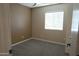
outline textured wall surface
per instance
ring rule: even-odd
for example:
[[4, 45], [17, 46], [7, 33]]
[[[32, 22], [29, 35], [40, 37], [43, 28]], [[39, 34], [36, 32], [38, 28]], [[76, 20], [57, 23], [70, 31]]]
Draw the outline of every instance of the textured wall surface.
[[9, 12], [10, 14], [9, 10], [10, 12], [9, 5], [10, 4], [0, 4], [0, 54], [3, 55], [1, 54], [6, 55], [8, 55], [9, 50], [11, 43], [10, 45], [11, 41], [11, 31], [10, 33], [11, 29], [11, 28], [10, 24], [11, 26], [10, 21], [10, 16]]
[[31, 27], [32, 29], [31, 24], [31, 9], [27, 7], [17, 4], [10, 4], [11, 15], [12, 27], [12, 43], [15, 43], [21, 41], [30, 37], [31, 37], [31, 33], [32, 35], [31, 31]]

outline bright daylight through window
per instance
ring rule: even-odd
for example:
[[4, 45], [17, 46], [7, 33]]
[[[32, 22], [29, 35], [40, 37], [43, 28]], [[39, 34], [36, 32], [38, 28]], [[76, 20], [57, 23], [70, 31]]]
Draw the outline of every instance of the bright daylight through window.
[[63, 24], [64, 12], [53, 12], [51, 13], [45, 13], [45, 29], [52, 30], [63, 30]]
[[73, 10], [73, 14], [72, 25], [72, 29], [70, 30], [77, 32], [78, 32], [78, 28], [79, 18], [79, 10], [75, 10], [74, 12]]

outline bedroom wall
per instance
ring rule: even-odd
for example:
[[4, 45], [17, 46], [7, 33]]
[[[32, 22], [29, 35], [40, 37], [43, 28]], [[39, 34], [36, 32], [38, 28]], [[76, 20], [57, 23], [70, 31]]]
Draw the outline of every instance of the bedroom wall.
[[[70, 10], [67, 9], [72, 7], [68, 7], [69, 4], [56, 4], [58, 5], [44, 6], [46, 7], [33, 8], [32, 11], [32, 37], [35, 37], [44, 39], [48, 40], [53, 41], [64, 43], [65, 43], [65, 39], [67, 34], [66, 32], [68, 31], [68, 26], [71, 25], [71, 14]], [[64, 12], [64, 19], [63, 30], [62, 31], [58, 30], [46, 30], [44, 29], [45, 19], [45, 13], [48, 12], [60, 11], [63, 10]]]
[[17, 4], [13, 3], [15, 4], [10, 4], [11, 15], [11, 19], [12, 27], [11, 25], [12, 31], [11, 30], [12, 34], [12, 43], [15, 43], [23, 40], [31, 37], [32, 33], [32, 32], [31, 28], [32, 30], [31, 23], [31, 9], [22, 5], [18, 4]]
[[3, 4], [5, 3], [1, 4], [0, 5], [0, 55], [8, 55], [9, 51], [9, 49], [11, 46], [10, 47], [11, 41], [11, 31], [10, 33], [11, 29], [11, 27], [10, 24], [11, 26], [10, 21], [10, 13], [9, 15], [10, 11], [9, 7], [10, 7], [8, 3]]
[[79, 25], [78, 27], [78, 35], [77, 46], [77, 51], [76, 52], [78, 56], [79, 54]]

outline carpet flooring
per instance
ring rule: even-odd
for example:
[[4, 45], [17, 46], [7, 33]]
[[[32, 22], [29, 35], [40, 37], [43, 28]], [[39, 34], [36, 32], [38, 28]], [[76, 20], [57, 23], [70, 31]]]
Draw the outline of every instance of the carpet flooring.
[[28, 41], [27, 41], [12, 47], [12, 55], [15, 56], [65, 56], [65, 46], [56, 44], [52, 44], [52, 43], [45, 42], [38, 40], [33, 39]]

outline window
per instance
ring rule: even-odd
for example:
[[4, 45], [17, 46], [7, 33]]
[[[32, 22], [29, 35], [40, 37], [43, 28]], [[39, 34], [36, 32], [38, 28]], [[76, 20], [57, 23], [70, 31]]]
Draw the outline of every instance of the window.
[[54, 30], [63, 30], [63, 18], [64, 12], [54, 12], [52, 13], [45, 13], [45, 29]]
[[78, 27], [79, 17], [79, 10], [75, 10], [74, 12], [73, 10], [73, 14], [72, 25], [72, 29], [70, 30], [74, 31], [78, 31]]

